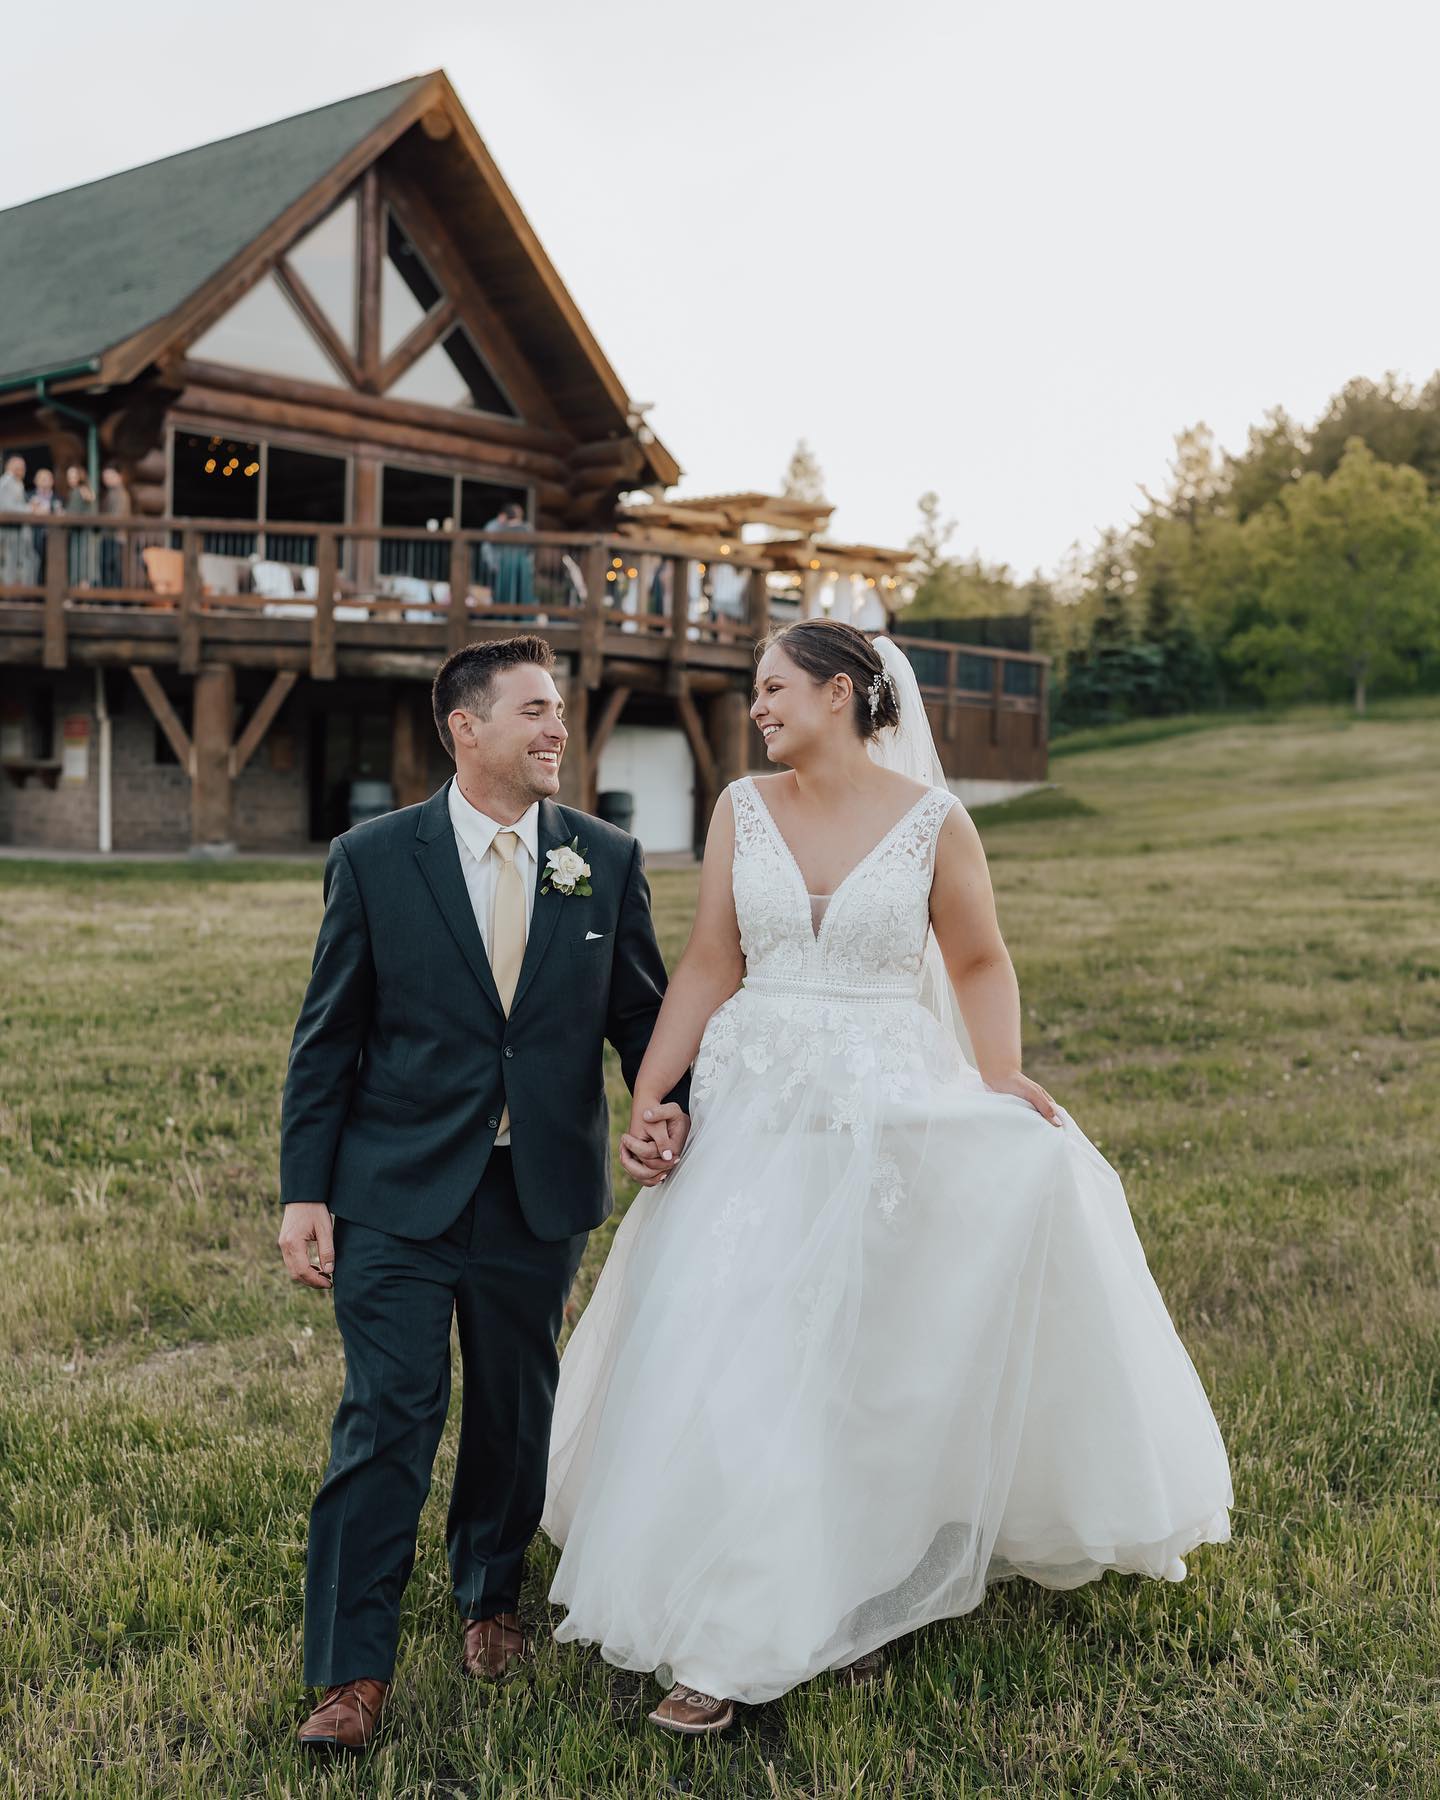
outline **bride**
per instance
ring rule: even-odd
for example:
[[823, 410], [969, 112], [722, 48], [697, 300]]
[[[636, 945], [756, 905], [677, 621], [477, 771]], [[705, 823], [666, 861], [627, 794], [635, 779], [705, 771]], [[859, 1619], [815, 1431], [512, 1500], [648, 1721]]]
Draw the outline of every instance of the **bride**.
[[764, 1702], [831, 1668], [857, 1680], [875, 1671], [881, 1646], [926, 1623], [976, 1608], [990, 1583], [1019, 1574], [1055, 1589], [1080, 1585], [1111, 1569], [1179, 1581], [1193, 1546], [1227, 1541], [1233, 1495], [1225, 1449], [1206, 1396], [1147, 1267], [1118, 1176], [1063, 1108], [1021, 1070], [1020, 1002], [976, 828], [944, 782], [912, 670], [895, 645], [834, 621], [801, 621], [772, 634], [759, 665], [752, 716], [780, 773], [733, 782], [714, 809], [694, 926], [640, 1069], [623, 1157], [633, 1173], [668, 1142], [658, 1105], [692, 1063], [692, 1131], [672, 1174], [634, 1201], [561, 1364], [543, 1528], [563, 1550], [550, 1598], [568, 1610], [556, 1637], [597, 1643], [607, 1661], [674, 1681], [653, 1722], [695, 1735], [727, 1727], [738, 1703]]

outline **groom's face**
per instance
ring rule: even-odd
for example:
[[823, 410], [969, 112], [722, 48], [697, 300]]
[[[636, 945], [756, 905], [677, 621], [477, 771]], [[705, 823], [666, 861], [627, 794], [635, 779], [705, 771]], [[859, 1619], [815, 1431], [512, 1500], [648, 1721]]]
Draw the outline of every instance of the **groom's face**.
[[502, 789], [525, 801], [554, 796], [560, 788], [559, 770], [568, 735], [563, 717], [564, 703], [548, 670], [529, 664], [503, 669], [492, 679], [488, 719], [466, 712], [462, 723], [452, 714], [452, 727], [458, 752], [469, 757], [476, 773], [486, 785]]

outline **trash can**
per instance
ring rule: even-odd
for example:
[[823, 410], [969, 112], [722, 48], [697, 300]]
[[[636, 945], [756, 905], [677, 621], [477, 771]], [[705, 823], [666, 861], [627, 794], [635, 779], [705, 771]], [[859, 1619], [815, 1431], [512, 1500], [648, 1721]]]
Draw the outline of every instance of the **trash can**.
[[634, 797], [632, 792], [625, 790], [606, 790], [597, 794], [596, 811], [600, 818], [627, 832], [632, 831], [634, 814]]

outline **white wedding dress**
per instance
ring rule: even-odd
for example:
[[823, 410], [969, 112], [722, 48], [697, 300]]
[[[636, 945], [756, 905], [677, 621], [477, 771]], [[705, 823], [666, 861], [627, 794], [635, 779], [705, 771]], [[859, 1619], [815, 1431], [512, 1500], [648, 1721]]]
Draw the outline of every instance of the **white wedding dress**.
[[817, 933], [803, 876], [752, 780], [734, 782], [734, 895], [747, 971], [743, 987], [710, 1018], [693, 1071], [691, 1137], [674, 1175], [635, 1199], [561, 1363], [544, 1528], [563, 1550], [550, 1598], [568, 1610], [556, 1637], [597, 1643], [606, 1660], [740, 1701], [761, 1702], [924, 1624], [975, 1608], [989, 1583], [1015, 1574], [1067, 1589], [1113, 1569], [1178, 1580], [1191, 1547], [1228, 1539], [1232, 1485], [1219, 1427], [1146, 1264], [1118, 1176], [1068, 1115], [1058, 1130], [1021, 1098], [990, 1092], [920, 994], [935, 840], [953, 796], [938, 786], [925, 793], [830, 897]]

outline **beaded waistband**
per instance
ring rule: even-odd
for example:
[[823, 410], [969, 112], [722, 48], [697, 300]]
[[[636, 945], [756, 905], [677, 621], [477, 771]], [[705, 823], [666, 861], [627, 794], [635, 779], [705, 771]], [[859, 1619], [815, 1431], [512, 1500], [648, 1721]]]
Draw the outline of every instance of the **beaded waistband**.
[[788, 997], [855, 1002], [893, 1003], [919, 1000], [919, 981], [845, 983], [801, 977], [774, 977], [747, 975], [744, 979], [744, 989], [764, 997]]

